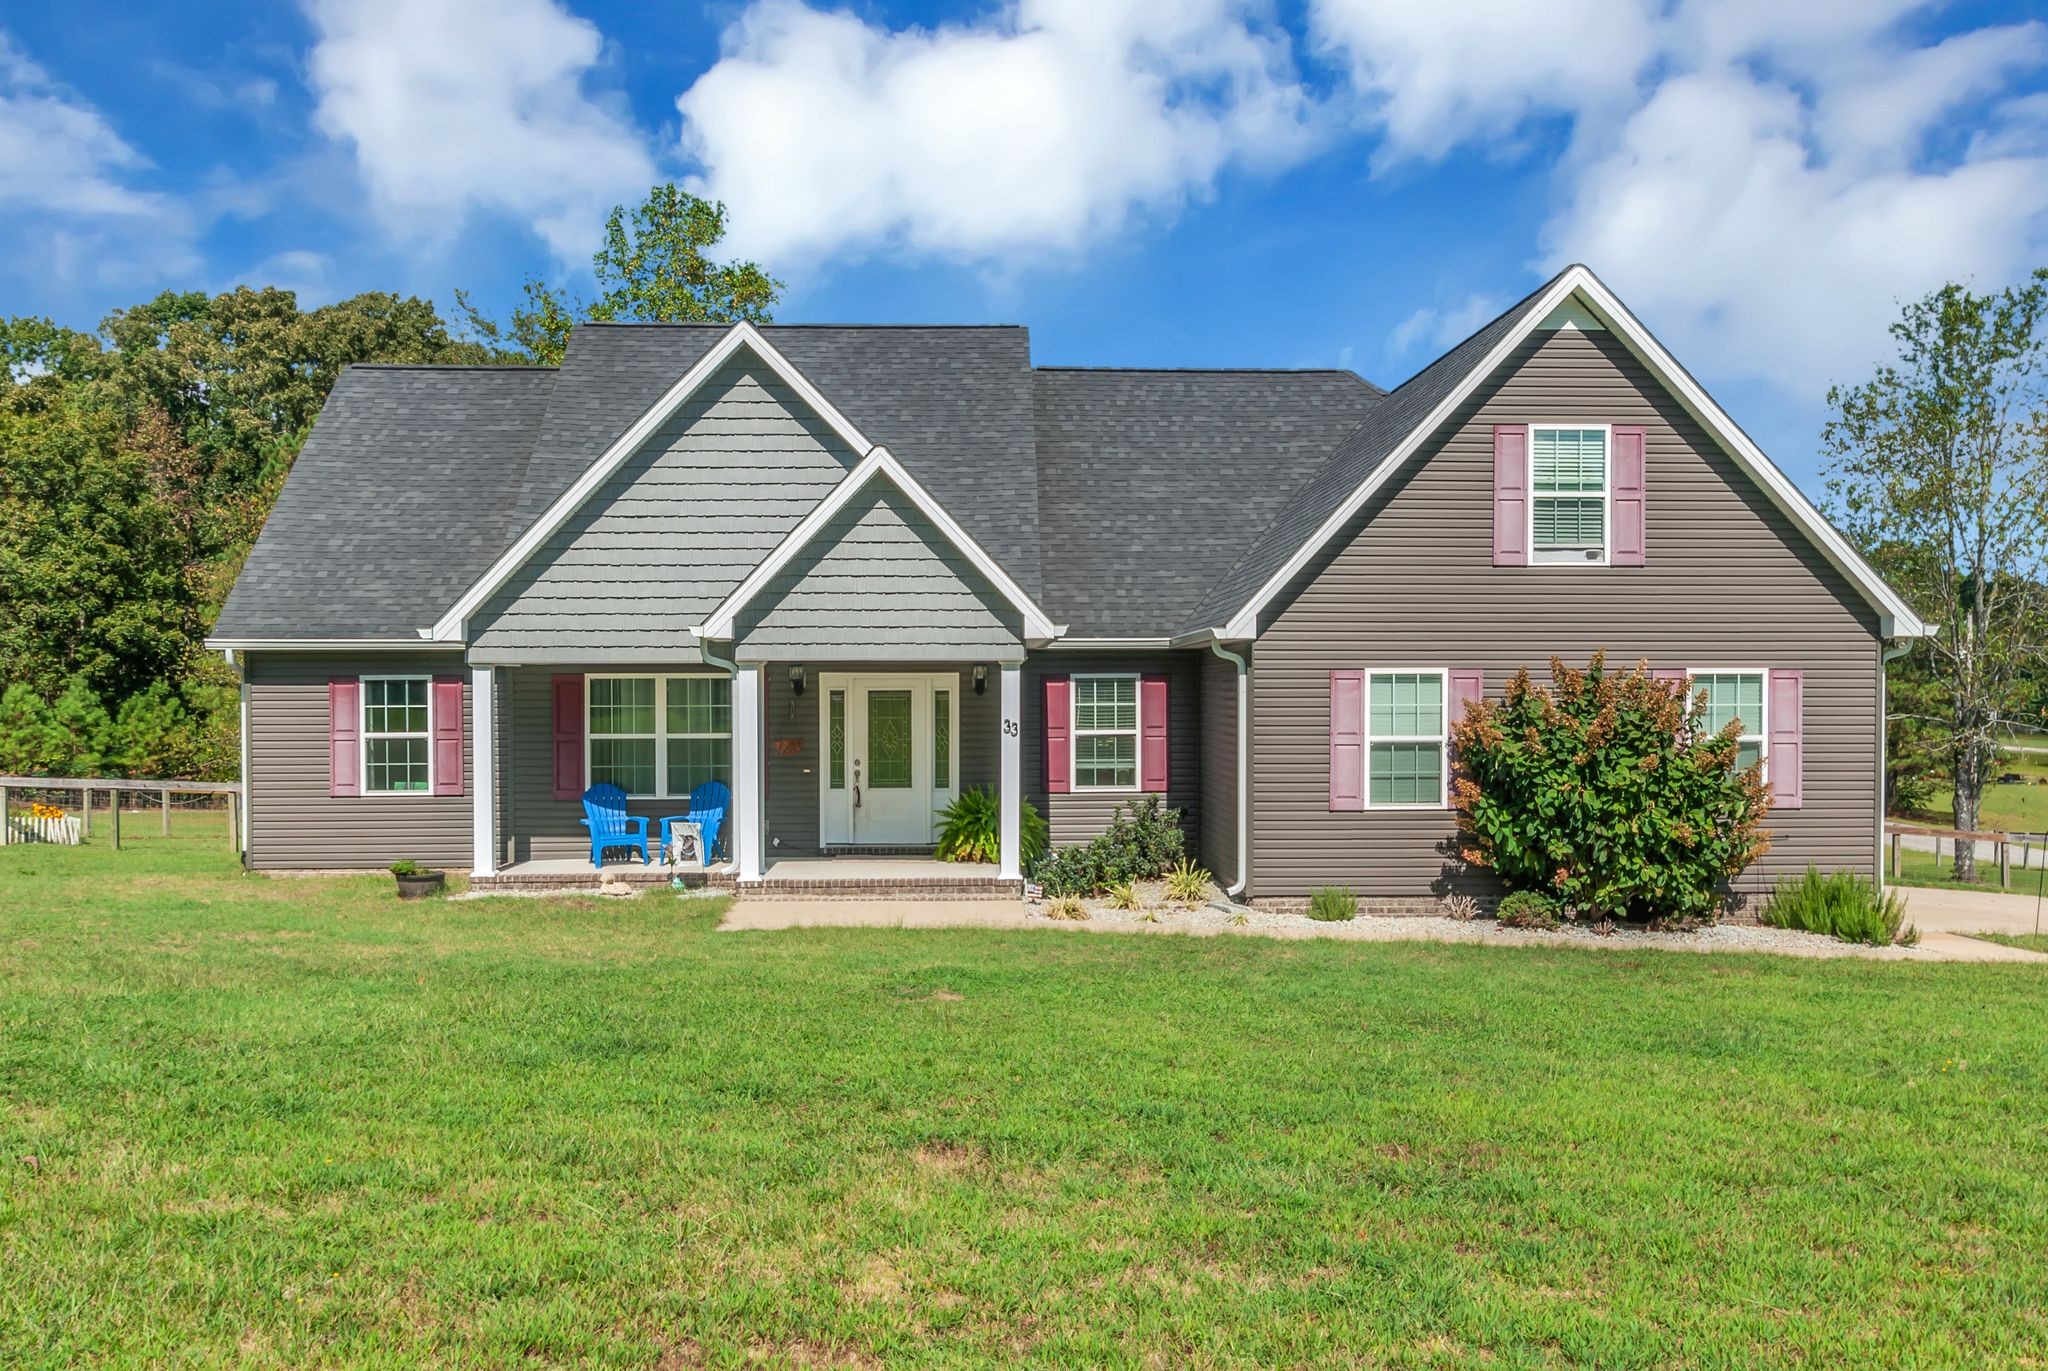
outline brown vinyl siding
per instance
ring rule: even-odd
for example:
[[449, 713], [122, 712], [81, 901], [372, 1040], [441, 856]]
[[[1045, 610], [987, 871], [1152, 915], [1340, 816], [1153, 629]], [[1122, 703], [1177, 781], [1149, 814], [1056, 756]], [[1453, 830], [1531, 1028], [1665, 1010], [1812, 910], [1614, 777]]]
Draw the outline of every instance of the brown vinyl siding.
[[[1265, 899], [1298, 899], [1316, 885], [1338, 883], [1375, 897], [1427, 897], [1446, 870], [1443, 846], [1455, 831], [1448, 811], [1329, 812], [1329, 671], [1335, 668], [1478, 667], [1496, 699], [1517, 667], [1545, 676], [1551, 655], [1578, 666], [1601, 647], [1615, 665], [1646, 658], [1653, 666], [1803, 669], [1804, 808], [1772, 811], [1773, 851], [1737, 881], [1738, 894], [1754, 895], [1779, 873], [1815, 866], [1875, 872], [1880, 653], [1875, 612], [1610, 333], [1538, 332], [1452, 419], [1420, 460], [1382, 489], [1339, 543], [1281, 599], [1258, 642], [1254, 689], [1254, 894]], [[1528, 422], [1620, 422], [1647, 427], [1647, 566], [1635, 568], [1491, 566], [1492, 426]], [[1467, 879], [1472, 890], [1493, 894], [1491, 882]]]
[[1105, 829], [1116, 806], [1139, 798], [1139, 791], [1075, 791], [1057, 795], [1047, 794], [1044, 749], [1045, 732], [1043, 680], [1046, 675], [1129, 674], [1164, 673], [1168, 679], [1168, 786], [1164, 802], [1183, 811], [1182, 824], [1190, 839], [1190, 849], [1198, 852], [1203, 808], [1202, 764], [1201, 673], [1198, 654], [1189, 651], [1123, 652], [1051, 651], [1031, 654], [1025, 665], [1022, 680], [1024, 725], [1021, 750], [1023, 793], [1047, 820], [1054, 847], [1086, 843]]
[[[473, 718], [468, 670], [457, 653], [330, 654], [247, 653], [249, 778], [248, 865], [273, 870], [380, 868], [402, 858], [467, 871], [471, 860]], [[460, 674], [464, 681], [464, 791], [463, 795], [381, 794], [336, 797], [329, 794], [329, 681], [337, 677], [371, 675], [438, 675]]]
[[[1238, 761], [1238, 696], [1237, 667], [1210, 652], [1203, 655], [1200, 676], [1201, 749], [1200, 806], [1208, 821], [1199, 826], [1198, 858], [1222, 888], [1236, 881], [1240, 870], [1237, 851]], [[1250, 645], [1241, 645], [1240, 654], [1250, 658]]]

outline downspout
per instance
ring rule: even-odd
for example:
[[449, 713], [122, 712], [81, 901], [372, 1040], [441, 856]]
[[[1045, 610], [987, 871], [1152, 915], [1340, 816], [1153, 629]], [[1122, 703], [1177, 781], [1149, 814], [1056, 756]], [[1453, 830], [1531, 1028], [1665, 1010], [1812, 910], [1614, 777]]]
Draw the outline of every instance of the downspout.
[[1248, 665], [1244, 657], [1223, 647], [1221, 641], [1212, 638], [1210, 644], [1213, 653], [1236, 667], [1237, 693], [1237, 808], [1236, 873], [1234, 882], [1223, 893], [1234, 902], [1247, 885], [1249, 861], [1248, 842], [1248, 799], [1250, 760], [1248, 752]]
[[1912, 640], [1895, 643], [1886, 642], [1881, 648], [1878, 687], [1879, 697], [1877, 751], [1877, 849], [1875, 867], [1877, 888], [1881, 895], [1887, 886], [1887, 847], [1884, 830], [1887, 810], [1886, 771], [1889, 732], [1888, 727], [1888, 665], [1908, 654], [1912, 648]]

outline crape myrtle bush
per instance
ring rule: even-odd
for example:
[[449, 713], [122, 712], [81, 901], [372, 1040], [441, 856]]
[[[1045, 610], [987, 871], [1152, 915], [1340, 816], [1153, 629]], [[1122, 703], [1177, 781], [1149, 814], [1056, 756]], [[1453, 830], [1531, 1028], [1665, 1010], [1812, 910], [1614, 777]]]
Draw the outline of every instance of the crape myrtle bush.
[[1495, 872], [1511, 890], [1540, 890], [1582, 915], [1638, 919], [1707, 919], [1718, 913], [1723, 885], [1770, 848], [1762, 826], [1770, 800], [1761, 765], [1736, 769], [1739, 723], [1706, 735], [1704, 693], [1687, 699], [1641, 664], [1611, 673], [1598, 652], [1583, 671], [1551, 659], [1552, 686], [1538, 686], [1524, 668], [1510, 681], [1504, 701], [1480, 701], [1452, 726], [1460, 770], [1451, 790], [1464, 861]]
[[1031, 869], [1031, 878], [1043, 885], [1048, 895], [1087, 895], [1130, 881], [1156, 878], [1183, 858], [1185, 837], [1180, 825], [1181, 811], [1164, 806], [1157, 794], [1146, 794], [1126, 806], [1119, 803], [1106, 830], [1088, 843], [1053, 850]]

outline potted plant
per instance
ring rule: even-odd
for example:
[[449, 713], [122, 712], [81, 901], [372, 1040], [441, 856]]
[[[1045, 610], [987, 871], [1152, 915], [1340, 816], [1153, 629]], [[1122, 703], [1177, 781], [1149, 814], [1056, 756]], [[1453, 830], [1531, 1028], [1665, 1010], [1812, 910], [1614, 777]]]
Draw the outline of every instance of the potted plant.
[[410, 900], [440, 894], [445, 887], [445, 872], [425, 869], [413, 860], [407, 859], [393, 863], [389, 869], [395, 878], [399, 898]]

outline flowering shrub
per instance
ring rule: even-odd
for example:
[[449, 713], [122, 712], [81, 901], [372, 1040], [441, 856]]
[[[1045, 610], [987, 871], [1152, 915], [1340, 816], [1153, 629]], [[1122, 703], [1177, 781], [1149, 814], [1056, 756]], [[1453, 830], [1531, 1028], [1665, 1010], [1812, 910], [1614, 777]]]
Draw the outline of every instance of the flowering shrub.
[[67, 817], [62, 807], [41, 802], [35, 802], [30, 805], [29, 810], [30, 817], [37, 820], [57, 820]]
[[1511, 889], [1542, 891], [1583, 915], [1637, 918], [1705, 918], [1718, 911], [1723, 884], [1770, 848], [1763, 824], [1770, 800], [1760, 764], [1737, 770], [1738, 723], [1715, 734], [1703, 734], [1704, 697], [1687, 700], [1639, 664], [1628, 671], [1608, 672], [1601, 652], [1581, 671], [1551, 659], [1552, 687], [1537, 686], [1524, 669], [1510, 682], [1505, 701], [1481, 701], [1452, 726], [1460, 770], [1451, 791], [1465, 861], [1495, 871]]

